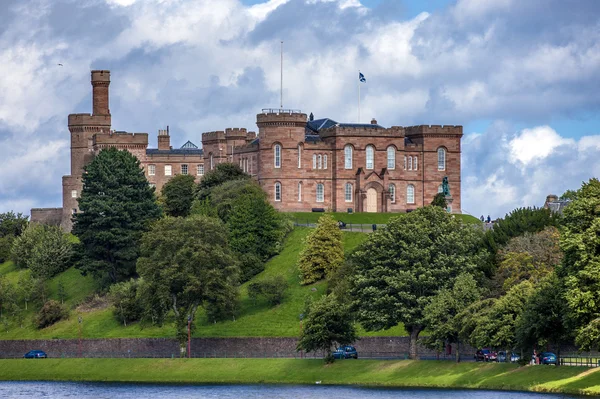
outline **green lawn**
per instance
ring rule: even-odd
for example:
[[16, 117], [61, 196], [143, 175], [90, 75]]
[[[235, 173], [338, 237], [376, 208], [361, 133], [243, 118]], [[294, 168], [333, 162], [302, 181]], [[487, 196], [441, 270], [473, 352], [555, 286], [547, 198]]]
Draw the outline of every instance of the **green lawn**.
[[[336, 220], [355, 224], [384, 224], [388, 223], [389, 219], [394, 217], [398, 217], [406, 213], [354, 213], [350, 214], [341, 212], [331, 213]], [[294, 212], [292, 213], [288, 213], [295, 222], [300, 223], [316, 223], [319, 217], [323, 215], [323, 213], [315, 212]], [[479, 219], [471, 215], [465, 214], [457, 214], [455, 216], [460, 218], [463, 222], [471, 224], [481, 223]]]
[[374, 360], [352, 360], [338, 361], [331, 365], [326, 365], [320, 360], [278, 359], [64, 359], [30, 360], [18, 359], [14, 360], [0, 360], [0, 380], [106, 381], [117, 382], [170, 383], [217, 383], [254, 384], [258, 383], [313, 384], [318, 380], [324, 385], [346, 385], [350, 384], [369, 386], [458, 388], [493, 389], [596, 395], [600, 394], [600, 370], [577, 367], [528, 366], [522, 367], [509, 364], [489, 364], [471, 362], [458, 364], [440, 361]]

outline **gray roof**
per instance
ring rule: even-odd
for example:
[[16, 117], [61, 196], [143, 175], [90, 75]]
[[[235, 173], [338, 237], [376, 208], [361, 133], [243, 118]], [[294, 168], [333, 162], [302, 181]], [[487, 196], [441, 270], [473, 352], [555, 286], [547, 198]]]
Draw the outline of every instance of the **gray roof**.
[[166, 150], [150, 149], [146, 149], [146, 154], [149, 155], [203, 155], [203, 149], [199, 149], [174, 149]]
[[571, 200], [559, 200], [557, 201], [549, 202], [546, 204], [549, 210], [550, 208], [551, 212], [556, 213], [562, 214], [565, 208], [570, 204]]

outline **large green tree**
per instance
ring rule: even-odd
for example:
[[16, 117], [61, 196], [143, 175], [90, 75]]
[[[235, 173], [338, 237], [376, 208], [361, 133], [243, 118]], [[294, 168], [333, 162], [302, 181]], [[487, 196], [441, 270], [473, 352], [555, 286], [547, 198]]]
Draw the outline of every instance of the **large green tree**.
[[195, 178], [193, 175], [177, 175], [172, 178], [162, 187], [161, 194], [161, 201], [164, 206], [165, 215], [176, 217], [185, 217], [189, 215], [194, 198]]
[[156, 202], [153, 188], [149, 186], [138, 159], [131, 153], [112, 148], [101, 151], [85, 169], [83, 176], [83, 188], [79, 202], [80, 213], [74, 215], [73, 233], [80, 239], [79, 251], [81, 258], [77, 266], [84, 274], [91, 273], [103, 285], [125, 280], [135, 275], [135, 266], [139, 253], [139, 242], [143, 233], [149, 229], [151, 223], [160, 217], [161, 211]]
[[[141, 297], [148, 312], [159, 321], [164, 319], [165, 311], [169, 309], [174, 312], [177, 337], [182, 343], [187, 337], [186, 329], [188, 317], [194, 318], [198, 307], [217, 308], [221, 311], [230, 312], [237, 296], [238, 276], [238, 269], [235, 258], [228, 245], [227, 230], [220, 220], [203, 216], [192, 216], [187, 218], [175, 218], [167, 217], [158, 221], [142, 238], [141, 255], [137, 264], [137, 271], [144, 281]], [[218, 316], [213, 312], [213, 317]]]
[[246, 174], [238, 165], [231, 163], [222, 163], [215, 166], [215, 168], [204, 175], [197, 188], [197, 198], [201, 201], [209, 197], [213, 188], [231, 180], [250, 179], [250, 175]]
[[9, 259], [13, 242], [16, 237], [20, 236], [28, 225], [28, 218], [20, 213], [16, 214], [12, 212], [0, 213], [0, 263], [2, 263]]
[[358, 321], [369, 331], [387, 329], [402, 322], [410, 335], [410, 355], [414, 360], [417, 356], [417, 340], [420, 333], [426, 326], [424, 309], [440, 289], [452, 286], [456, 277], [462, 273], [475, 273], [487, 254], [480, 244], [482, 234], [480, 230], [464, 224], [438, 207], [428, 206], [395, 219], [391, 219], [387, 226], [371, 234], [367, 240], [356, 250], [353, 256], [354, 271], [352, 293]]
[[306, 316], [297, 349], [309, 352], [320, 350], [325, 353], [325, 362], [333, 362], [332, 350], [339, 345], [347, 345], [352, 343], [359, 338], [356, 332], [348, 305], [340, 302], [333, 294], [321, 297], [321, 298], [308, 306], [305, 312]]
[[298, 264], [301, 274], [302, 284], [310, 284], [332, 275], [340, 268], [344, 261], [344, 252], [342, 238], [342, 233], [339, 228], [337, 223], [330, 214], [325, 214], [319, 218], [317, 226], [307, 237], [305, 241], [305, 246], [299, 256]]

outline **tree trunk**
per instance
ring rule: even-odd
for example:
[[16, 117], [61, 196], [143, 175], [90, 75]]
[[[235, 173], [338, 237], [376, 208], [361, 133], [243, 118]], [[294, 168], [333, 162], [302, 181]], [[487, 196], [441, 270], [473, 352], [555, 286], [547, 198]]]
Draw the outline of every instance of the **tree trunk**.
[[409, 329], [410, 335], [409, 357], [409, 358], [413, 360], [417, 360], [418, 359], [418, 355], [417, 340], [422, 327], [419, 326], [413, 326], [413, 327]]

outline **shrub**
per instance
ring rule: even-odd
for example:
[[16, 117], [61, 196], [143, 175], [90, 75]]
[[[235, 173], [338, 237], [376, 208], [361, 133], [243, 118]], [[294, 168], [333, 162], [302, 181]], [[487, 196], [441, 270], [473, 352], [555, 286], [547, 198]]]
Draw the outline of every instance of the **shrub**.
[[316, 228], [307, 237], [305, 243], [305, 247], [300, 254], [298, 265], [301, 272], [302, 284], [311, 284], [324, 278], [332, 276], [344, 262], [344, 253], [342, 239], [342, 234], [337, 223], [330, 214], [326, 214], [320, 217]]
[[266, 299], [269, 304], [274, 305], [280, 304], [283, 301], [284, 293], [288, 286], [287, 282], [280, 276], [263, 280], [249, 284], [248, 289], [248, 296], [255, 302], [258, 297], [262, 297]]
[[255, 276], [264, 270], [265, 266], [264, 262], [256, 255], [251, 253], [243, 253], [238, 255], [239, 264], [241, 273], [240, 280], [241, 283], [248, 281]]
[[17, 267], [22, 268], [29, 268], [29, 261], [34, 248], [37, 242], [39, 242], [39, 237], [43, 234], [44, 226], [40, 225], [29, 225], [25, 230], [22, 235], [16, 238], [13, 242], [11, 253], [11, 258]]
[[57, 301], [53, 300], [50, 300], [46, 302], [37, 315], [36, 320], [36, 326], [40, 329], [50, 326], [59, 321], [67, 317], [68, 317], [68, 312], [64, 306]]
[[127, 322], [137, 321], [141, 319], [143, 312], [143, 308], [137, 296], [138, 289], [140, 282], [134, 279], [128, 281], [115, 284], [110, 287], [109, 296], [111, 302], [114, 307], [113, 314], [117, 320], [127, 326]]

